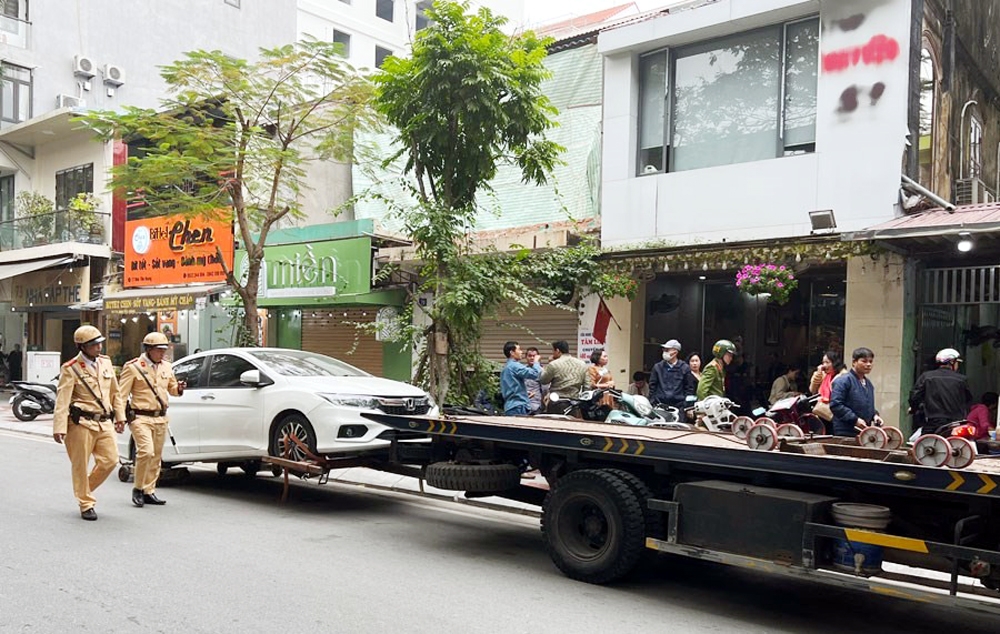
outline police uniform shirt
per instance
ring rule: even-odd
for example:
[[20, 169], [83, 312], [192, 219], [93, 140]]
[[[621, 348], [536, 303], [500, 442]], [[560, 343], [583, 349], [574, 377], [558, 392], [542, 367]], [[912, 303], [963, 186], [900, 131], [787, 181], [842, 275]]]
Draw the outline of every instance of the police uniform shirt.
[[[113, 365], [109, 357], [102, 355], [93, 360], [88, 359], [81, 353], [61, 366], [53, 422], [53, 433], [65, 434], [70, 423], [70, 406], [79, 408], [84, 414], [78, 423], [94, 431], [110, 428], [115, 420], [124, 421], [124, 403]], [[109, 420], [97, 421], [92, 417], [109, 416]]]

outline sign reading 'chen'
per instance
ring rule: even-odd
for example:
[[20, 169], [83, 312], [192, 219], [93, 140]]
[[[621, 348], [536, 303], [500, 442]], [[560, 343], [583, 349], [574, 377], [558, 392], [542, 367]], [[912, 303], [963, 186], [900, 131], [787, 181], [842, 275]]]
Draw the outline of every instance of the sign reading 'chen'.
[[176, 284], [183, 284], [226, 281], [222, 261], [230, 268], [233, 264], [234, 240], [230, 222], [176, 215], [155, 217], [126, 221], [126, 230], [124, 286], [128, 288]]

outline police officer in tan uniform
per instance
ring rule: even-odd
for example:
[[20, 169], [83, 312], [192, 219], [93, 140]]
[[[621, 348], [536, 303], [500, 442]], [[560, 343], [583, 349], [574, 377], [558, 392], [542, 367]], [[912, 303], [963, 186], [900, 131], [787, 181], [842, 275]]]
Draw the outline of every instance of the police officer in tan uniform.
[[[58, 443], [64, 444], [71, 463], [74, 494], [78, 502], [83, 520], [96, 521], [94, 490], [99, 487], [114, 469], [118, 460], [116, 441], [112, 428], [120, 434], [124, 429], [125, 420], [124, 403], [110, 358], [99, 353], [105, 338], [95, 326], [83, 325], [74, 332], [74, 340], [80, 353], [61, 367], [53, 423], [53, 438]], [[88, 469], [91, 454], [94, 458], [95, 465], [88, 475]]]
[[177, 381], [170, 362], [163, 360], [170, 342], [162, 332], [151, 332], [143, 340], [144, 354], [127, 362], [122, 369], [120, 380], [123, 398], [130, 399], [135, 418], [131, 423], [131, 431], [136, 447], [136, 457], [132, 502], [139, 508], [146, 504], [162, 506], [166, 502], [155, 495], [156, 484], [160, 474], [162, 450], [167, 433], [168, 422], [167, 411], [169, 395], [181, 396], [186, 383]]

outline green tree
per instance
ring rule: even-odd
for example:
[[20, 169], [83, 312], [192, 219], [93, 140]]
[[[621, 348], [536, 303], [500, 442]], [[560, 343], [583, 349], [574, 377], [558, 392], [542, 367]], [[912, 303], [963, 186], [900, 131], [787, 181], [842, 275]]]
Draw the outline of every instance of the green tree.
[[416, 376], [438, 401], [467, 401], [487, 379], [489, 365], [478, 350], [482, 320], [503, 305], [517, 312], [533, 306], [567, 301], [579, 284], [605, 281], [595, 260], [600, 251], [593, 247], [568, 254], [484, 251], [473, 244], [478, 195], [486, 194], [500, 164], [519, 166], [525, 183], [544, 184], [563, 149], [545, 138], [557, 112], [540, 88], [549, 73], [543, 64], [547, 42], [531, 32], [510, 36], [501, 30], [506, 21], [484, 8], [470, 15], [467, 3], [437, 2], [427, 13], [431, 25], [416, 34], [410, 59], [390, 57], [374, 79], [376, 89], [375, 108], [398, 130], [397, 151], [382, 163], [383, 168], [402, 159], [414, 205], [404, 206], [397, 201], [385, 201], [401, 218], [421, 263], [416, 290], [433, 298], [412, 320], [409, 334], [421, 353]]
[[242, 345], [254, 345], [258, 338], [257, 297], [265, 243], [270, 231], [281, 222], [303, 217], [302, 198], [309, 162], [352, 159], [354, 130], [375, 121], [370, 105], [372, 85], [345, 63], [339, 45], [311, 40], [270, 49], [262, 49], [256, 61], [233, 58], [220, 51], [193, 51], [161, 70], [169, 93], [160, 110], [127, 108], [120, 112], [94, 111], [80, 119], [103, 140], [123, 138], [136, 147], [126, 164], [114, 170], [112, 187], [141, 196], [155, 214], [181, 214], [233, 220], [235, 233], [248, 255], [247, 271], [234, 271], [222, 263], [227, 280], [243, 305]]

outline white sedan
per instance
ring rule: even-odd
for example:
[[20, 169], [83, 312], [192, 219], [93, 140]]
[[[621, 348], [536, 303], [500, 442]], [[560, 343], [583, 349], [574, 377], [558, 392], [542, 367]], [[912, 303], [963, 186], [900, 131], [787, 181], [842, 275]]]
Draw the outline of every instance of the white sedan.
[[[262, 456], [284, 456], [286, 435], [293, 435], [318, 455], [345, 455], [365, 453], [387, 447], [391, 441], [380, 437], [389, 428], [361, 417], [362, 411], [398, 414], [437, 414], [437, 406], [426, 392], [407, 383], [376, 377], [336, 359], [312, 352], [275, 348], [231, 348], [205, 351], [181, 359], [172, 365], [178, 380], [188, 383], [183, 396], [169, 398], [169, 426], [176, 448], [167, 439], [162, 455], [164, 463], [200, 461], [237, 463], [258, 466]], [[120, 455], [134, 457], [134, 445], [129, 432], [119, 437]], [[291, 459], [302, 460], [306, 454], [293, 442], [290, 449]]]

